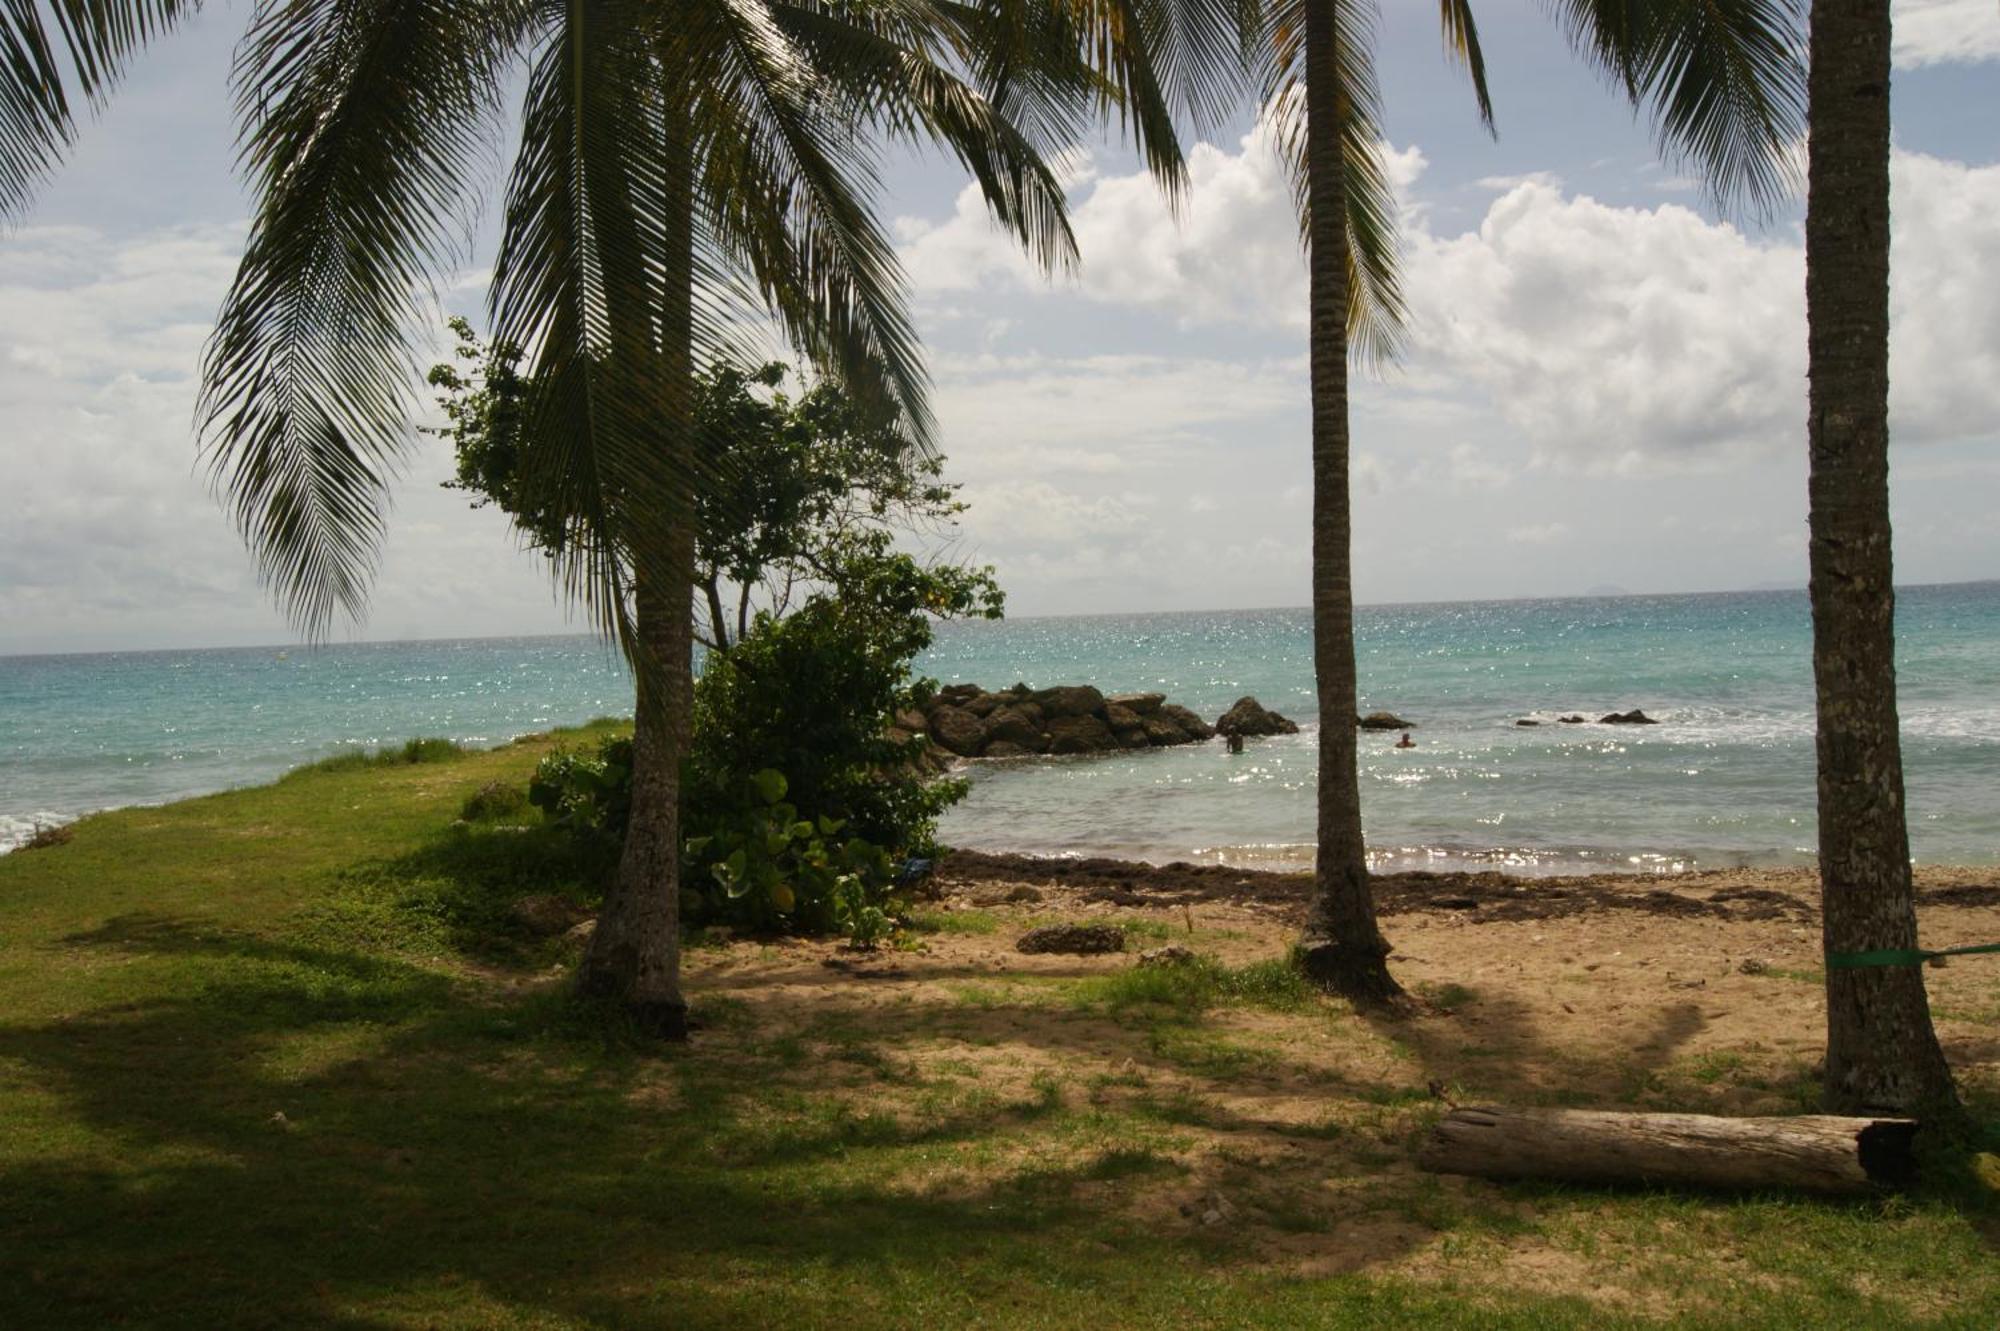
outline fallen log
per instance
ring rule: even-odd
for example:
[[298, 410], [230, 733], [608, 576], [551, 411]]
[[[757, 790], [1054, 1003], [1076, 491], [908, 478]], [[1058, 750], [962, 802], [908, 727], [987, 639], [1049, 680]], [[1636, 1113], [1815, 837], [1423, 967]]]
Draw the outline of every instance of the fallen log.
[[1914, 1179], [1916, 1168], [1912, 1146], [1919, 1125], [1912, 1120], [1817, 1116], [1733, 1118], [1691, 1114], [1466, 1108], [1455, 1108], [1440, 1121], [1418, 1157], [1421, 1166], [1429, 1171], [1511, 1179], [1549, 1179], [1596, 1183], [1676, 1184], [1725, 1189], [1795, 1189], [1827, 1194], [1857, 1194], [1904, 1186]]

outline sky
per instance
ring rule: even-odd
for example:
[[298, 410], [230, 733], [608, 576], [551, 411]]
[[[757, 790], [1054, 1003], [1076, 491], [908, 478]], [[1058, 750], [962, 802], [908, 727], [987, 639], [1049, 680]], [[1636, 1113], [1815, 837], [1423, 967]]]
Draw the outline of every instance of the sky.
[[[1387, 0], [1379, 48], [1388, 150], [1403, 209], [1412, 337], [1398, 366], [1356, 379], [1353, 410], [1356, 598], [1372, 603], [1803, 586], [1806, 562], [1803, 246], [1797, 207], [1762, 227], [1717, 216], [1627, 107], [1574, 58], [1537, 2], [1485, 0], [1479, 12], [1499, 130], [1489, 138], [1438, 40], [1436, 6]], [[1192, 189], [1176, 217], [1115, 139], [1081, 147], [1068, 177], [1081, 272], [1052, 283], [1023, 263], [949, 161], [912, 157], [886, 163], [879, 209], [893, 222], [928, 358], [949, 471], [971, 503], [952, 553], [997, 567], [1013, 615], [1304, 605], [1309, 597], [1309, 490], [1304, 271], [1287, 189], [1266, 133], [1247, 110], [1239, 124], [1190, 149]], [[191, 421], [199, 354], [241, 248], [249, 205], [235, 180], [227, 68], [249, 6], [218, 3], [146, 54], [23, 223], [0, 237], [0, 654], [275, 643], [295, 640], [196, 464]], [[2000, 4], [1994, 0], [1897, 0], [1891, 394], [1897, 574], [1906, 584], [2000, 577]], [[439, 486], [452, 469], [444, 446], [413, 432], [368, 618], [334, 626], [336, 640], [577, 632], [581, 627], [500, 517]], [[484, 252], [439, 290], [440, 313], [482, 314]]]

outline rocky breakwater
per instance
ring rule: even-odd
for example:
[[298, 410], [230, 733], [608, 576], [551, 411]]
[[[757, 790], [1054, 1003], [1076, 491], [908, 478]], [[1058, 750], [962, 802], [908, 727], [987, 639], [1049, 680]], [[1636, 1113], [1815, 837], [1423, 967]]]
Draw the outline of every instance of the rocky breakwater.
[[972, 684], [953, 684], [941, 689], [922, 712], [906, 712], [897, 718], [898, 729], [928, 733], [939, 749], [966, 759], [1082, 754], [1175, 745], [1209, 740], [1217, 731], [1198, 715], [1156, 693], [1105, 694], [1089, 684], [1033, 690], [1023, 683], [994, 693]]

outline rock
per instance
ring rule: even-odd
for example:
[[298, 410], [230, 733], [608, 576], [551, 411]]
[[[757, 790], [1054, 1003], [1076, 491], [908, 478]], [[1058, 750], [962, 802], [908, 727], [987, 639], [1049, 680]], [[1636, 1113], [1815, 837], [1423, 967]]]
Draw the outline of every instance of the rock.
[[570, 928], [565, 935], [566, 939], [579, 945], [587, 945], [594, 935], [597, 924], [595, 917], [581, 921]]
[[1560, 723], [1565, 724], [1582, 724], [1586, 722], [1586, 718], [1581, 715], [1566, 715], [1559, 718]]
[[965, 710], [978, 717], [984, 718], [1003, 705], [1003, 700], [1000, 696], [991, 694], [981, 694], [966, 700], [962, 705]]
[[1039, 903], [1045, 898], [1039, 889], [1027, 884], [1011, 884], [993, 887], [974, 893], [969, 899], [974, 905], [985, 907], [1004, 905]]
[[978, 754], [986, 738], [985, 726], [980, 719], [962, 708], [954, 706], [941, 706], [932, 711], [929, 720], [929, 733], [943, 748], [961, 756], [970, 757]]
[[1142, 727], [1150, 744], [1157, 746], [1167, 746], [1188, 743], [1193, 738], [1179, 725], [1161, 716], [1148, 716], [1143, 719]]
[[1356, 724], [1359, 728], [1369, 730], [1403, 730], [1415, 728], [1415, 723], [1399, 717], [1391, 712], [1378, 711], [1357, 718]]
[[551, 894], [534, 894], [517, 899], [509, 907], [509, 915], [514, 922], [528, 932], [539, 937], [548, 937], [564, 933], [589, 913], [581, 907], [562, 897]]
[[1007, 742], [1027, 752], [1035, 752], [1044, 747], [1044, 730], [1039, 718], [1030, 716], [1019, 706], [1001, 707], [986, 719], [983, 730], [987, 743], [986, 756], [1000, 756], [991, 753], [994, 742]]
[[911, 708], [898, 711], [894, 716], [892, 723], [894, 727], [914, 734], [925, 732], [928, 728], [928, 718], [922, 710]]
[[1075, 686], [1059, 686], [1041, 690], [1032, 695], [1034, 701], [1041, 707], [1044, 717], [1051, 720], [1062, 717], [1081, 717], [1096, 714], [1105, 704], [1104, 695], [1094, 686], [1079, 685]]
[[1532, 719], [1517, 719], [1513, 724], [1518, 727], [1539, 727], [1542, 722]]
[[1027, 931], [1016, 943], [1017, 951], [1029, 954], [1054, 953], [1086, 955], [1122, 952], [1125, 945], [1125, 933], [1119, 926], [1104, 924], [1068, 924], [1043, 926]]
[[1143, 734], [1144, 726], [1142, 717], [1137, 711], [1114, 700], [1108, 699], [1103, 710], [1103, 718], [1114, 731], [1138, 730]]
[[1058, 755], [1078, 754], [1100, 752], [1115, 747], [1117, 742], [1109, 727], [1097, 715], [1058, 715], [1047, 721], [1045, 728], [1049, 741], [1048, 752]]
[[1430, 899], [1428, 903], [1431, 908], [1445, 910], [1477, 910], [1480, 904], [1477, 898], [1468, 896], [1441, 896]]
[[1111, 695], [1106, 699], [1107, 706], [1114, 705], [1125, 707], [1142, 716], [1149, 716], [1157, 713], [1165, 702], [1165, 695], [1158, 693], [1127, 693]]
[[1160, 708], [1159, 717], [1179, 727], [1186, 740], [1209, 740], [1216, 733], [1215, 729], [1193, 711], [1177, 704], [1165, 704]]
[[1218, 734], [1250, 737], [1298, 733], [1299, 727], [1295, 722], [1263, 707], [1254, 697], [1246, 696], [1237, 701], [1216, 723], [1214, 729]]
[[1644, 714], [1642, 710], [1636, 709], [1623, 713], [1611, 713], [1600, 718], [1600, 724], [1651, 725], [1659, 723]]
[[985, 691], [976, 683], [955, 683], [941, 687], [938, 693], [938, 698], [948, 702], [959, 703], [966, 699], [980, 695]]
[[1199, 954], [1184, 945], [1169, 944], [1161, 947], [1142, 951], [1137, 961], [1138, 966], [1147, 968], [1168, 967], [1192, 964], [1200, 960]]
[[988, 741], [979, 756], [989, 759], [1001, 759], [1034, 756], [1036, 751], [1013, 741], [1001, 739]]
[[1750, 976], [1766, 975], [1771, 969], [1770, 964], [1760, 959], [1746, 958], [1737, 967], [1739, 973]]

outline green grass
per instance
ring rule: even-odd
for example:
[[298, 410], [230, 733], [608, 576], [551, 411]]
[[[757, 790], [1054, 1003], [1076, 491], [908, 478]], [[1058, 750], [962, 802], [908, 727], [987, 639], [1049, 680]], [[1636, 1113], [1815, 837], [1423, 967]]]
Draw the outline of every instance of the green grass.
[[1117, 1012], [1139, 1007], [1192, 1017], [1215, 1007], [1240, 1006], [1290, 1012], [1331, 1005], [1287, 960], [1275, 959], [1232, 968], [1199, 954], [1189, 961], [1170, 965], [1134, 966], [1076, 982], [1071, 991], [1071, 1000], [1078, 1005]]
[[[1329, 1047], [1386, 1046], [1352, 1012], [1304, 988], [1282, 962], [1145, 969], [1107, 958], [1102, 974], [943, 976], [932, 999], [895, 1005], [896, 979], [834, 980], [787, 999], [730, 979], [750, 965], [822, 974], [786, 948], [702, 949], [691, 997], [705, 1027], [686, 1049], [649, 1048], [609, 1013], [566, 996], [563, 945], [523, 935], [506, 908], [528, 892], [588, 898], [591, 870], [534, 820], [459, 822], [468, 798], [495, 782], [519, 785], [551, 739], [486, 752], [346, 755], [262, 788], [82, 820], [68, 843], [0, 859], [0, 1327], [1158, 1327], [1625, 1327], [1674, 1315], [1696, 1327], [1992, 1326], [2000, 1315], [1993, 1217], [1975, 1178], [1904, 1199], [1854, 1204], [1469, 1184], [1412, 1174], [1409, 1149], [1436, 1108], [1423, 1094], [1424, 1056], [1400, 1046], [1379, 1081], [1350, 1084], [1327, 1072], [1305, 1098], [1266, 1079], [1302, 1076]], [[1495, 1281], [1520, 1244], [1586, 1265], [1569, 1293]], [[1232, 1200], [1235, 1219], [1203, 1227], [1175, 1206], [1213, 1191]], [[1624, 1303], [1585, 1296], [1600, 1283], [1639, 1293]], [[937, 912], [977, 934], [976, 912]]]

